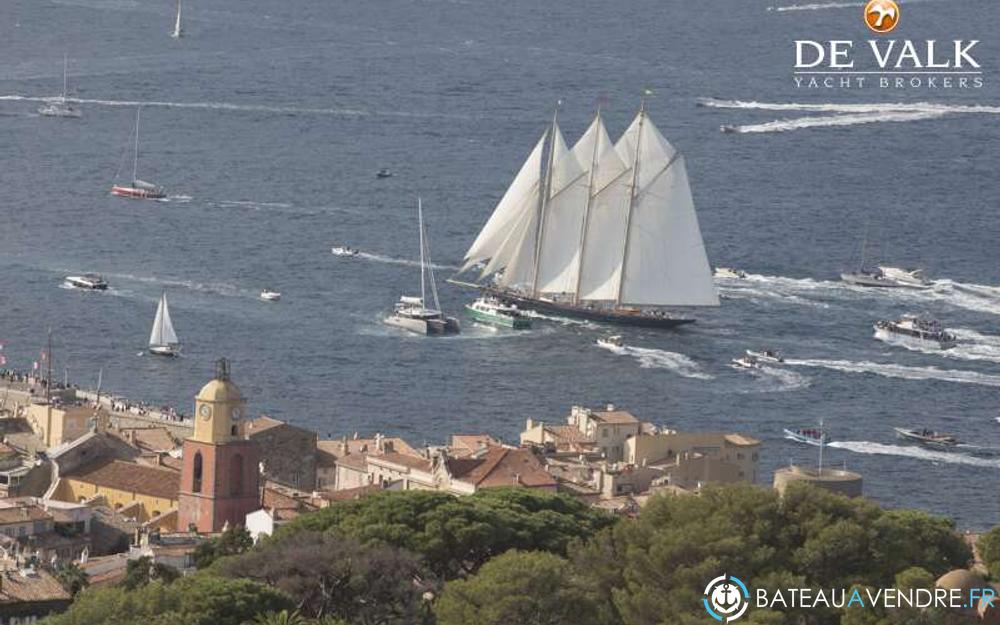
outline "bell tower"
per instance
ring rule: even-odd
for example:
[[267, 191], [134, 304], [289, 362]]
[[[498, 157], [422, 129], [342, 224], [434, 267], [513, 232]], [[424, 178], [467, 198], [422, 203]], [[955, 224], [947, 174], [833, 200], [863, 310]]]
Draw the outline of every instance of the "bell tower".
[[215, 376], [201, 390], [195, 398], [194, 434], [184, 442], [179, 500], [178, 529], [182, 531], [193, 528], [200, 533], [219, 532], [227, 522], [230, 526], [245, 525], [245, 515], [260, 507], [259, 472], [260, 453], [257, 445], [243, 437], [241, 427], [246, 405], [239, 389], [230, 379], [229, 361], [221, 358], [216, 364]]

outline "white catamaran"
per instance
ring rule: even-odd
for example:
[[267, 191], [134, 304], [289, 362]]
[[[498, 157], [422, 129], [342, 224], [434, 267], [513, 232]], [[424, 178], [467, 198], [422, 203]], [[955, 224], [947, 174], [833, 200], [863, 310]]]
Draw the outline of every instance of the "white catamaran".
[[164, 356], [177, 356], [180, 352], [180, 343], [173, 327], [170, 316], [167, 299], [165, 291], [160, 298], [149, 340], [148, 351], [153, 354]]
[[176, 7], [176, 14], [174, 27], [170, 35], [174, 39], [182, 37], [183, 33], [181, 26], [181, 0], [177, 0]]
[[482, 264], [479, 281], [493, 275], [492, 282], [471, 285], [522, 309], [628, 325], [671, 327], [694, 320], [668, 315], [668, 307], [716, 307], [719, 303], [693, 203], [683, 156], [665, 139], [647, 115], [644, 101], [636, 117], [617, 143], [612, 143], [599, 113], [572, 149], [567, 148], [554, 115], [550, 128], [543, 134], [465, 257], [464, 272]]
[[[442, 314], [435, 282], [429, 248], [423, 221], [422, 204], [418, 197], [418, 215], [420, 238], [421, 292], [420, 298], [403, 295], [395, 306], [392, 314], [384, 320], [386, 324], [424, 335], [455, 334], [460, 333], [460, 324], [456, 318]], [[426, 308], [426, 299], [428, 287], [433, 301], [434, 308]]]
[[53, 117], [74, 118], [79, 118], [82, 114], [81, 109], [76, 105], [67, 101], [67, 84], [68, 62], [68, 56], [64, 55], [63, 87], [61, 96], [56, 98], [47, 100], [42, 106], [38, 108], [38, 113], [43, 116]]

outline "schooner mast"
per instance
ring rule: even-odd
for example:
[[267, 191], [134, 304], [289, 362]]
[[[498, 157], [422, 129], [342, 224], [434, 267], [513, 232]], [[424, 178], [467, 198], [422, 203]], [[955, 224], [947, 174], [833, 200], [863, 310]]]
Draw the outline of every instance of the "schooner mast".
[[538, 297], [538, 276], [546, 219], [546, 210], [551, 192], [552, 170], [556, 148], [556, 138], [558, 131], [557, 121], [559, 108], [562, 101], [558, 101], [554, 111], [551, 126], [549, 132], [549, 148], [547, 160], [545, 182], [539, 200], [539, 208], [538, 225], [536, 229], [534, 263], [533, 267], [532, 290], [533, 296]]
[[[631, 238], [631, 219], [638, 190], [637, 185], [640, 166], [640, 150], [645, 113], [645, 93], [641, 99], [638, 117], [638, 126], [635, 151], [632, 168], [632, 174], [628, 197], [629, 199], [625, 219], [625, 236], [623, 257], [627, 259], [629, 254], [629, 245]], [[622, 306], [622, 293], [625, 282], [627, 263], [623, 262], [619, 278], [619, 282], [617, 291], [616, 306]]]

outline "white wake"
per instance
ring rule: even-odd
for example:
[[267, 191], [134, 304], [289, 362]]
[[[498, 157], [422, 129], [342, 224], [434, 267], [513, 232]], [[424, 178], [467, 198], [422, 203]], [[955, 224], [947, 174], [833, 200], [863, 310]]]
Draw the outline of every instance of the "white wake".
[[891, 445], [865, 441], [841, 441], [829, 443], [829, 447], [865, 454], [870, 454], [900, 456], [940, 463], [969, 465], [986, 468], [1000, 468], [1000, 459], [994, 458], [982, 458], [956, 452], [938, 451], [916, 446]]
[[[378, 254], [365, 252], [360, 252], [352, 258], [387, 264], [391, 264], [415, 267], [420, 268], [420, 260], [401, 258]], [[453, 265], [445, 265], [432, 263], [431, 268], [438, 270], [453, 270], [458, 271], [460, 267]]]
[[682, 354], [663, 350], [625, 346], [619, 347], [599, 345], [598, 346], [618, 355], [628, 356], [637, 360], [642, 368], [654, 368], [670, 370], [684, 377], [703, 380], [711, 380], [715, 377], [704, 372], [696, 362], [687, 356]]
[[787, 359], [785, 365], [821, 368], [850, 373], [871, 374], [892, 378], [915, 380], [938, 380], [955, 383], [974, 384], [1000, 388], [1000, 376], [965, 370], [942, 369], [930, 366], [926, 367], [906, 366], [893, 363], [879, 363], [867, 361], [828, 360], [824, 359]]

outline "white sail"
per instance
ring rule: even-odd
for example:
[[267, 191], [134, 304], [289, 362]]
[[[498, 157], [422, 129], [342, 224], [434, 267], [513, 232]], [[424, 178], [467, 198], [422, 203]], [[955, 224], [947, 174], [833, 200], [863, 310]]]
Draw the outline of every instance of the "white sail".
[[555, 294], [572, 293], [576, 287], [577, 254], [579, 249], [581, 229], [587, 205], [589, 173], [593, 143], [590, 139], [592, 134], [589, 130], [577, 143], [571, 151], [566, 151], [560, 135], [552, 163], [552, 177], [550, 197], [546, 205], [545, 220], [539, 250], [537, 290], [543, 293]]
[[149, 346], [178, 345], [179, 341], [172, 324], [165, 292], [160, 298], [149, 341]]
[[[641, 113], [632, 127], [637, 133], [627, 132], [619, 145], [639, 157], [638, 173], [629, 219], [630, 223], [620, 297], [622, 304], [670, 306], [715, 306], [719, 304], [695, 210], [683, 157], [662, 135], [645, 113]], [[641, 137], [637, 127], [641, 117]], [[636, 151], [635, 140], [641, 141]]]
[[539, 190], [541, 181], [541, 158], [547, 135], [546, 131], [535, 146], [477, 238], [465, 255], [466, 262], [465, 269], [485, 260], [494, 259], [510, 233], [511, 228], [523, 217], [525, 212], [537, 211]]
[[181, 23], [181, 0], [177, 0], [176, 11], [176, 15], [174, 28], [170, 35], [174, 38], [180, 38], [182, 34]]
[[578, 298], [582, 300], [597, 301], [616, 301], [623, 255], [631, 169], [619, 155], [618, 145], [613, 146], [603, 127], [597, 137], [599, 154], [597, 168], [592, 186], [592, 197], [585, 236], [586, 242], [581, 257]]

